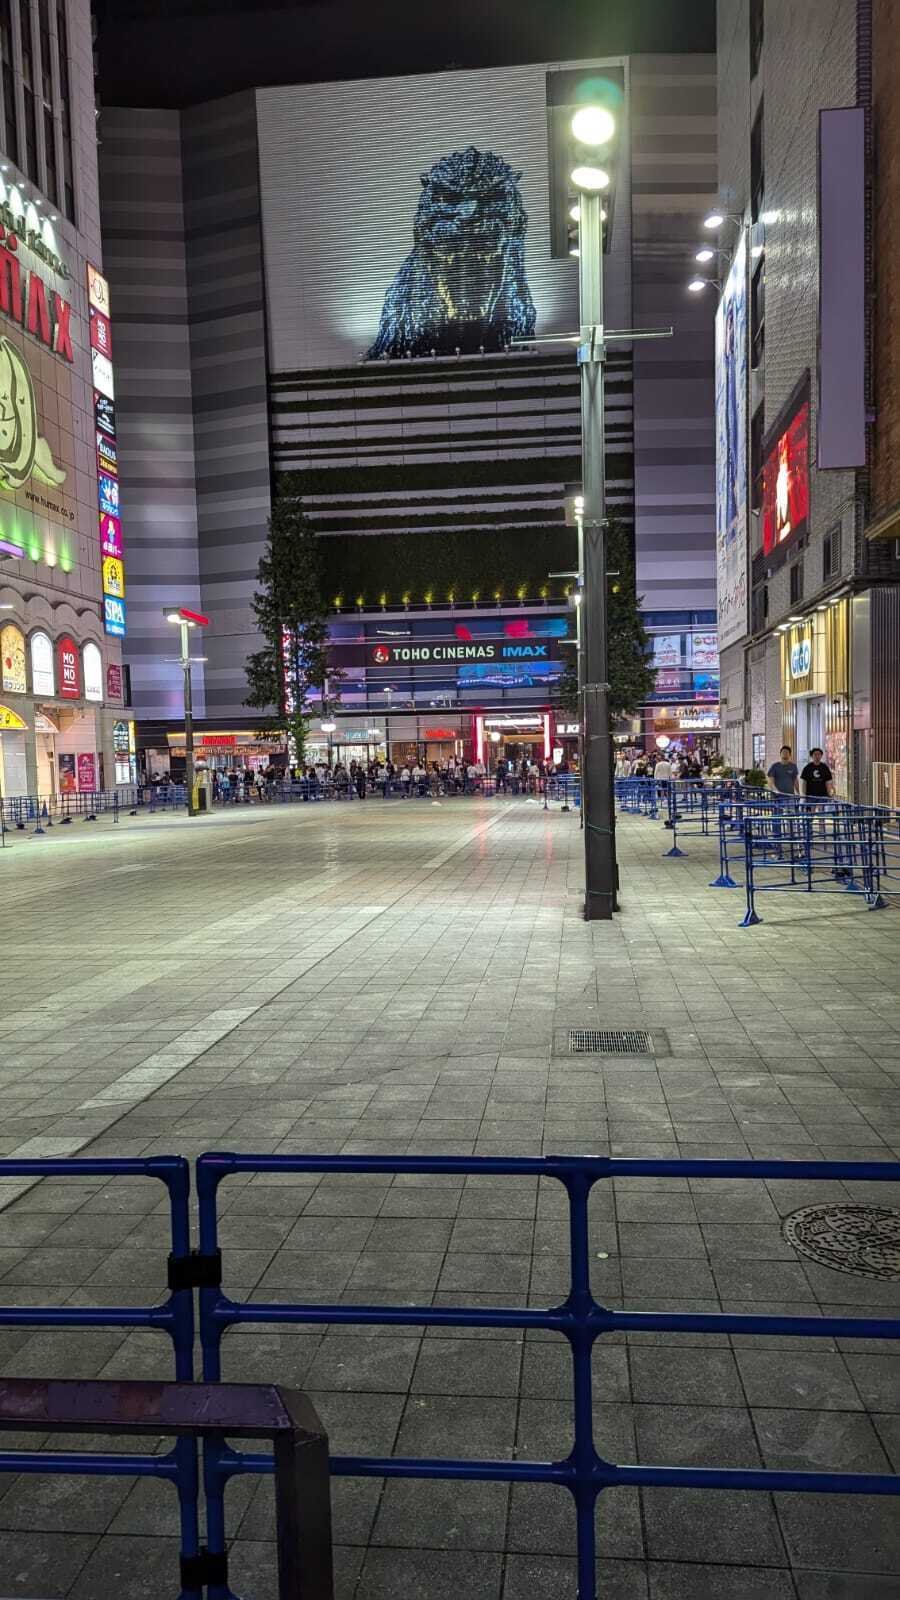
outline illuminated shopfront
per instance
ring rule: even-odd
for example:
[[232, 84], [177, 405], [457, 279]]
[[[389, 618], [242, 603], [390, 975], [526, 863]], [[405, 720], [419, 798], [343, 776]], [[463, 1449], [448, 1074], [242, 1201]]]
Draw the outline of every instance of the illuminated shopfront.
[[804, 765], [812, 748], [821, 747], [834, 778], [835, 794], [850, 799], [851, 698], [850, 693], [849, 604], [846, 596], [819, 606], [813, 613], [781, 632], [781, 673], [783, 693], [783, 741], [791, 746], [800, 765]]

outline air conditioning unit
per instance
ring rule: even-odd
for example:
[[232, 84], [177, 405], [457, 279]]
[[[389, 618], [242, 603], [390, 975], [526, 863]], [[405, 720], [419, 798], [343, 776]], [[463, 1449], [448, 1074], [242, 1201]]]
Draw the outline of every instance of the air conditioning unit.
[[900, 763], [880, 762], [872, 762], [872, 798], [873, 804], [893, 809], [900, 809]]

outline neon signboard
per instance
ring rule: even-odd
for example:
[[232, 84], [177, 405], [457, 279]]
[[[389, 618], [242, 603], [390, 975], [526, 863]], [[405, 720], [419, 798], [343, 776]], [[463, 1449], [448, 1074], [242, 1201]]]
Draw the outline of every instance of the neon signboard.
[[808, 525], [810, 496], [809, 471], [809, 438], [810, 404], [808, 398], [804, 398], [794, 413], [775, 435], [764, 458], [762, 472], [762, 503], [763, 551], [767, 556], [779, 545], [805, 531]]

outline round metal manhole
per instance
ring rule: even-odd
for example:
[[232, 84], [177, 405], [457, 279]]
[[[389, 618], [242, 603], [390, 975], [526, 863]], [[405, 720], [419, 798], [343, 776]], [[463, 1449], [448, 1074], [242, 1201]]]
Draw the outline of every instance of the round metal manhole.
[[900, 1210], [863, 1204], [819, 1204], [801, 1208], [787, 1216], [783, 1224], [784, 1237], [800, 1252], [817, 1263], [845, 1273], [883, 1280], [900, 1279]]

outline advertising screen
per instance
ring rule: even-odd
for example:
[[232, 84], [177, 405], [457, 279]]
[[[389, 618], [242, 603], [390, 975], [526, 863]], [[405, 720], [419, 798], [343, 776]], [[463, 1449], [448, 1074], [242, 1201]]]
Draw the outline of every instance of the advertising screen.
[[781, 429], [766, 452], [763, 463], [762, 486], [763, 551], [767, 555], [780, 544], [806, 530], [809, 516], [809, 428], [810, 412], [809, 399], [804, 399], [788, 422]]
[[747, 517], [748, 487], [747, 450], [747, 280], [745, 239], [742, 231], [716, 314], [716, 552], [719, 642], [722, 649], [742, 638], [747, 633], [748, 583]]

